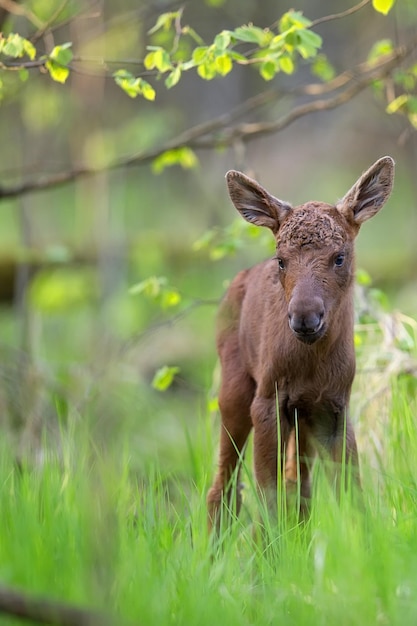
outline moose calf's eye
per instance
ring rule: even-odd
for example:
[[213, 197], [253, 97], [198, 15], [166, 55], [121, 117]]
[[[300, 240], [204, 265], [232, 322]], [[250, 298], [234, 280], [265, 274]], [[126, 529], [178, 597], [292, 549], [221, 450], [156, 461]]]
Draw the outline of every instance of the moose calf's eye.
[[344, 261], [345, 258], [343, 254], [340, 254], [336, 256], [334, 262], [335, 267], [340, 267], [343, 265]]
[[280, 270], [284, 270], [285, 268], [285, 264], [282, 258], [278, 257], [278, 265]]

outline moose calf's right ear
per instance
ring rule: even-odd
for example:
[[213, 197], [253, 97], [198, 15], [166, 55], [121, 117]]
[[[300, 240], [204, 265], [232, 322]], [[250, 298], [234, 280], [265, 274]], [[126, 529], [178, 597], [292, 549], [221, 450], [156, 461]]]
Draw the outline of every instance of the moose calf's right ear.
[[240, 172], [231, 169], [226, 175], [227, 184], [230, 197], [234, 205], [245, 220], [256, 225], [270, 228], [274, 233], [278, 231], [280, 225], [292, 209], [291, 205], [276, 198], [270, 194], [258, 183]]

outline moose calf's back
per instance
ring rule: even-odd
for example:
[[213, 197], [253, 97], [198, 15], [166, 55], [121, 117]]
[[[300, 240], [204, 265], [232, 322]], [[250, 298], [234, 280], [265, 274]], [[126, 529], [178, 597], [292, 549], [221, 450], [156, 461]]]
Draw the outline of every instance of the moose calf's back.
[[[271, 229], [276, 241], [276, 257], [239, 273], [231, 284], [220, 308], [217, 342], [222, 371], [219, 399], [222, 422], [218, 471], [208, 495], [209, 525], [219, 527], [222, 503], [238, 512], [240, 507], [240, 491], [231, 487], [231, 478], [238, 469], [238, 460], [252, 427], [254, 431], [254, 467], [258, 486], [274, 510], [277, 484], [277, 463], [286, 458], [282, 473], [290, 489], [293, 482], [299, 480], [302, 497], [309, 498], [311, 461], [316, 453], [340, 464], [344, 449], [347, 462], [356, 467], [358, 463], [355, 437], [348, 413], [349, 397], [355, 369], [353, 326], [354, 242], [362, 223], [375, 215], [388, 199], [393, 184], [394, 162], [390, 157], [383, 157], [370, 167], [335, 206], [314, 201], [295, 207], [274, 197], [255, 181], [236, 171], [227, 172], [227, 182], [230, 196], [236, 208], [248, 222]], [[277, 402], [279, 409], [279, 438], [277, 430]], [[295, 435], [297, 420], [297, 442]]]

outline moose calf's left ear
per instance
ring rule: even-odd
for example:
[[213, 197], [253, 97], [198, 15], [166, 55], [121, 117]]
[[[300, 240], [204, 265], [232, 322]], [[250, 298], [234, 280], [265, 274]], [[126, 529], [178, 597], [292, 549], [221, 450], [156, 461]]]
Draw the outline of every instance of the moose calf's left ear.
[[389, 197], [393, 187], [394, 171], [394, 162], [391, 157], [387, 156], [377, 161], [363, 174], [343, 198], [337, 205], [337, 209], [350, 221], [355, 223], [359, 226], [364, 222], [374, 216], [382, 207]]

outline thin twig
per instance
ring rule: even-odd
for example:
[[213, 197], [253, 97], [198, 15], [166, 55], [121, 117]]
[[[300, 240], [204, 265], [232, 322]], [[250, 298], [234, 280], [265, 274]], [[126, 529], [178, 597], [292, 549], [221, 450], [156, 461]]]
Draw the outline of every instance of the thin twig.
[[356, 5], [342, 12], [322, 17], [315, 20], [314, 19], [309, 28], [313, 28], [320, 24], [331, 21], [344, 18], [351, 15], [355, 13], [367, 5], [370, 4], [371, 0], [363, 0]]
[[41, 20], [31, 11], [27, 7], [19, 5], [18, 3], [13, 0], [0, 0], [0, 7], [5, 10], [9, 13], [13, 15], [25, 16], [28, 20], [38, 28], [42, 28], [43, 24]]
[[36, 42], [38, 40], [48, 31], [58, 18], [60, 14], [64, 11], [70, 0], [63, 0], [56, 10], [37, 32], [36, 32], [32, 38], [32, 42]]

